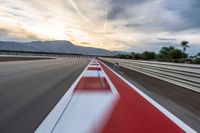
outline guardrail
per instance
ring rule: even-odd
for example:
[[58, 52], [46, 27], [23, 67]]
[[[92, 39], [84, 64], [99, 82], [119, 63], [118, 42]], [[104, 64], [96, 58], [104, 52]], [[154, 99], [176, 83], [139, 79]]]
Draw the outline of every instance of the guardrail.
[[63, 56], [63, 58], [67, 57], [76, 58], [94, 58], [97, 56], [89, 55], [69, 55], [65, 54], [67, 55], [63, 54], [43, 54], [37, 53], [39, 54], [30, 53], [16, 54], [18, 53], [14, 54], [1, 54], [1, 51], [0, 53], [0, 57], [14, 57], [12, 56], [17, 57], [43, 57], [56, 58], [57, 57], [62, 58]]
[[111, 63], [119, 63], [120, 66], [139, 72], [144, 74], [150, 76], [169, 82], [186, 88], [197, 92], [200, 92], [200, 65], [183, 64], [173, 63], [158, 62], [152, 61], [143, 61], [124, 59], [104, 58], [99, 58], [101, 59]]

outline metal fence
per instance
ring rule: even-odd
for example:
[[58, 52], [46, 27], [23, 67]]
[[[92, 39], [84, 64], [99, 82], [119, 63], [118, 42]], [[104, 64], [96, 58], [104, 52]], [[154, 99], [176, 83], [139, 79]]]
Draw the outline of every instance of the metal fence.
[[158, 62], [152, 61], [142, 61], [125, 59], [121, 59], [105, 58], [100, 58], [103, 60], [113, 63], [119, 63], [120, 66], [139, 72], [165, 81], [184, 87], [197, 92], [200, 92], [200, 65], [183, 64], [173, 63]]

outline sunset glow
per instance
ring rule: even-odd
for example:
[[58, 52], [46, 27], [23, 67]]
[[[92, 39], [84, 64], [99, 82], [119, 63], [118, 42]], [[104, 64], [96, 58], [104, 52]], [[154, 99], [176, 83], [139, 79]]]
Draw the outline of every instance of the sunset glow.
[[[40, 0], [0, 0], [1, 5], [0, 8], [0, 39], [8, 41], [20, 41], [43, 40], [67, 40], [77, 45], [94, 47], [103, 48], [111, 50], [115, 50], [132, 51], [132, 50], [141, 51], [145, 48], [151, 50], [157, 50], [164, 45], [176, 44], [183, 40], [188, 40], [194, 47], [189, 50], [195, 52], [195, 49], [200, 48], [200, 34], [198, 25], [199, 21], [196, 16], [200, 10], [195, 7], [195, 3], [200, 3], [196, 0], [191, 1], [187, 0], [177, 0], [175, 3], [174, 0], [125, 0], [127, 1], [119, 0], [55, 0], [42, 1]], [[178, 4], [180, 8], [175, 8]]]

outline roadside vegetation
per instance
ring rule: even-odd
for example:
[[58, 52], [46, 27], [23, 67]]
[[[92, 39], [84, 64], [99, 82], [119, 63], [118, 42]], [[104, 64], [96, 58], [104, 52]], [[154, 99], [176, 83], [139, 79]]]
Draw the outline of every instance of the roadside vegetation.
[[113, 57], [116, 58], [127, 59], [142, 60], [156, 61], [171, 62], [183, 63], [194, 64], [200, 64], [200, 51], [197, 55], [193, 56], [190, 56], [190, 58], [186, 52], [187, 48], [191, 47], [188, 44], [190, 43], [187, 41], [182, 41], [180, 45], [181, 45], [182, 49], [179, 49], [172, 46], [166, 47], [162, 47], [158, 53], [157, 53], [150, 51], [145, 51], [141, 53], [137, 53], [133, 52], [129, 54], [120, 54]]

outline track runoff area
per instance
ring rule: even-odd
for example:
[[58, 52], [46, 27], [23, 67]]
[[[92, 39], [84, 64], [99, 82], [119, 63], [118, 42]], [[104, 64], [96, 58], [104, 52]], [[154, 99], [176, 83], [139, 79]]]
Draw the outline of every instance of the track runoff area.
[[93, 59], [90, 63], [75, 82], [40, 125], [35, 132], [38, 133], [180, 133], [185, 132], [192, 133], [196, 132], [182, 121], [168, 111], [156, 102], [119, 75], [112, 70], [103, 63], [101, 61]]

